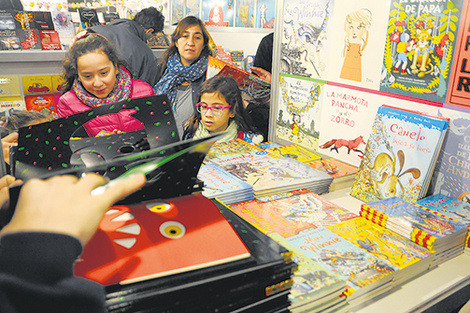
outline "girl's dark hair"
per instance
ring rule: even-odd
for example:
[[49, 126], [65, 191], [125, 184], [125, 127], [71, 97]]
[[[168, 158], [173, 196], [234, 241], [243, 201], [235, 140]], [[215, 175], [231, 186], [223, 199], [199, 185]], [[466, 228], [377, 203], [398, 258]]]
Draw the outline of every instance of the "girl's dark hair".
[[119, 56], [115, 45], [103, 36], [95, 33], [91, 33], [88, 29], [89, 33], [76, 41], [66, 55], [63, 65], [63, 71], [62, 75], [64, 82], [61, 86], [62, 94], [72, 89], [73, 83], [78, 76], [78, 72], [77, 59], [81, 56], [88, 53], [96, 51], [100, 51], [106, 54], [108, 58], [114, 65], [117, 68], [122, 67], [129, 68], [126, 61]]
[[[234, 117], [230, 119], [229, 124], [233, 119], [237, 125], [238, 131], [259, 133], [253, 126], [251, 118], [246, 112], [244, 106], [239, 86], [233, 78], [226, 76], [215, 76], [205, 81], [201, 86], [198, 93], [198, 102], [200, 102], [201, 98], [204, 93], [212, 93], [216, 92], [223, 96], [227, 103], [231, 105], [230, 112], [234, 113]], [[194, 114], [186, 121], [185, 134], [188, 134], [189, 139], [193, 137], [198, 127], [202, 114], [195, 110]]]
[[23, 111], [15, 110], [11, 110], [5, 115], [1, 119], [5, 121], [4, 128], [9, 131], [17, 131], [19, 128], [39, 123], [49, 119], [49, 117], [39, 112], [22, 110]]
[[160, 71], [159, 76], [161, 77], [166, 69], [166, 67], [169, 57], [173, 54], [178, 53], [178, 49], [175, 44], [180, 37], [182, 36], [184, 31], [191, 26], [196, 25], [200, 27], [202, 32], [204, 41], [204, 45], [200, 55], [196, 61], [203, 57], [214, 54], [210, 48], [209, 45], [210, 36], [206, 28], [204, 23], [198, 18], [194, 16], [185, 16], [177, 25], [174, 31], [171, 36], [171, 41], [170, 46], [162, 55], [161, 60], [159, 66]]

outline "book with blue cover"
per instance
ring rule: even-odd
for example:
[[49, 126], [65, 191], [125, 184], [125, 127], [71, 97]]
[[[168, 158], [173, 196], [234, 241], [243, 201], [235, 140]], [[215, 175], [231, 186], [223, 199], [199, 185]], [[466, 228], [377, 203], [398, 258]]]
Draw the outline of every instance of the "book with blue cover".
[[254, 194], [253, 187], [237, 177], [231, 174], [214, 164], [210, 163], [201, 165], [197, 177], [204, 182], [202, 194], [209, 198], [217, 198], [222, 202], [227, 205], [232, 203], [250, 200], [254, 198]]
[[393, 265], [375, 256], [363, 249], [358, 247], [325, 227], [319, 227], [319, 228], [307, 230], [302, 232], [297, 235], [287, 238], [288, 242], [301, 251], [307, 256], [334, 273], [338, 274], [341, 279], [345, 280], [352, 289], [349, 291], [357, 297], [368, 292], [372, 292], [374, 289], [391, 282], [398, 268]]
[[375, 201], [396, 196], [406, 201], [413, 202], [425, 196], [427, 191], [447, 128], [450, 119], [439, 116], [433, 116], [426, 113], [397, 108], [384, 105], [378, 109], [366, 147], [352, 188], [351, 195], [365, 202]]
[[459, 222], [466, 225], [470, 225], [470, 204], [452, 197], [446, 196], [440, 193], [423, 198], [415, 203], [420, 205], [433, 210], [443, 215]]

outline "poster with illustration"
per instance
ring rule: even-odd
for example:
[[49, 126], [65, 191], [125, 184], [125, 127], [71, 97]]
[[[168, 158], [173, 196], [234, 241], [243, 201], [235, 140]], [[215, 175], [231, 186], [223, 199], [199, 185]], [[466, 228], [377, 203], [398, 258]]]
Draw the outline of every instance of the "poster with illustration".
[[247, 0], [238, 0], [236, 6], [237, 7], [236, 12], [236, 16], [235, 25], [236, 27], [240, 27], [253, 28], [255, 23], [255, 15], [254, 15], [256, 3], [255, 1]]
[[200, 12], [199, 14], [200, 8], [200, 1], [198, 0], [186, 0], [186, 15], [190, 15], [198, 17], [200, 17]]
[[203, 20], [206, 26], [231, 27], [233, 26], [234, 10], [234, 0], [202, 0], [202, 8]]
[[185, 0], [172, 0], [172, 7], [171, 22], [172, 24], [176, 24], [184, 18], [185, 14]]
[[380, 90], [429, 100], [441, 103], [445, 102], [448, 83], [461, 15], [463, 0], [435, 1], [436, 2], [404, 0], [392, 0], [389, 13], [386, 37], [382, 72], [381, 77]]
[[280, 74], [279, 79], [279, 99], [276, 116], [276, 137], [285, 140], [295, 143], [311, 150], [316, 150], [318, 146], [318, 124], [320, 119], [319, 112], [319, 105], [322, 88], [326, 83], [309, 78], [284, 74]]
[[281, 49], [280, 72], [283, 73], [315, 78], [325, 79], [327, 66], [328, 46], [331, 37], [327, 35], [333, 13], [333, 0], [284, 0], [281, 45]]
[[257, 5], [256, 12], [256, 24], [255, 22], [256, 27], [261, 28], [274, 28], [275, 14], [275, 0], [257, 0], [256, 5]]
[[358, 0], [354, 1], [344, 0], [335, 0], [334, 9], [334, 23], [330, 24], [331, 29], [331, 33], [336, 35], [329, 38], [328, 69], [327, 80], [377, 90], [379, 90], [380, 82], [380, 74], [382, 65], [384, 48], [388, 17], [388, 9], [390, 5], [390, 0], [373, 1], [365, 0]]

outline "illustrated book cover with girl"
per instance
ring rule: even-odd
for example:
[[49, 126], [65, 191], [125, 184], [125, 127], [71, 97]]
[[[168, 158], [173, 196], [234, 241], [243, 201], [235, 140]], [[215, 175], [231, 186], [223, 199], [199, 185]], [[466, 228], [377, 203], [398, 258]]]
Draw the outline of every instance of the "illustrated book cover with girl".
[[438, 2], [405, 1], [391, 0], [388, 21], [389, 26], [385, 35], [385, 46], [380, 85], [380, 90], [424, 99], [441, 103], [445, 102], [452, 64], [453, 56], [456, 46], [459, 25], [463, 25], [460, 21], [462, 12], [463, 0], [453, 0]]
[[384, 105], [378, 109], [356, 177], [351, 191], [351, 195], [365, 202], [375, 201], [386, 198], [396, 196], [412, 203], [425, 196], [448, 125], [449, 119], [420, 112], [396, 108]]
[[286, 238], [293, 236], [306, 229], [333, 225], [352, 218], [357, 217], [357, 215], [331, 202], [315, 193], [305, 189], [299, 189], [287, 193], [282, 197], [266, 200], [257, 198], [253, 200], [233, 204], [229, 206], [230, 209], [268, 235], [273, 233], [277, 233]]
[[295, 159], [304, 163], [310, 162], [321, 159], [321, 156], [316, 154], [313, 152], [297, 144], [287, 144], [289, 145], [284, 145], [277, 147], [269, 147], [264, 150], [268, 151], [276, 157], [284, 157], [291, 158]]

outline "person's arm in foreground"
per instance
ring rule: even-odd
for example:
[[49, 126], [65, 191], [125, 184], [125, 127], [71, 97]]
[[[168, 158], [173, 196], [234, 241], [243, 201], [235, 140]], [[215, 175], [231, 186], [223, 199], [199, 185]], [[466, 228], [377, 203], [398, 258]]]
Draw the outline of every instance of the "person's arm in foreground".
[[82, 251], [82, 247], [89, 241], [95, 232], [105, 212], [114, 202], [140, 188], [145, 182], [145, 175], [135, 175], [105, 190], [102, 195], [92, 196], [90, 192], [95, 188], [106, 183], [104, 178], [93, 174], [89, 174], [80, 179], [72, 176], [58, 176], [44, 181], [36, 179], [29, 180], [22, 188], [16, 210], [12, 219], [0, 232], [0, 313], [19, 312], [105, 312], [105, 297], [103, 287], [97, 283], [73, 276], [73, 264]]

